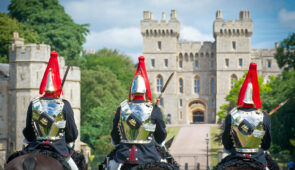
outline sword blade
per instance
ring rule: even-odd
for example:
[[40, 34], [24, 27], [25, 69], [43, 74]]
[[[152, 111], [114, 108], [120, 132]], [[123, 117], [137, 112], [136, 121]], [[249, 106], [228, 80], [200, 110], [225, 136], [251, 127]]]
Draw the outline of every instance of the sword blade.
[[169, 77], [164, 86], [161, 92], [162, 94], [164, 92], [166, 88], [173, 76], [175, 72], [173, 72]]
[[274, 109], [269, 112], [269, 115], [271, 115], [275, 112], [281, 107], [285, 105], [289, 99], [286, 100], [282, 102], [274, 108]]
[[72, 65], [68, 65], [65, 73], [62, 81], [61, 88], [60, 87], [61, 91], [63, 87], [67, 76], [70, 68], [71, 66]]
[[160, 100], [161, 97], [167, 87], [167, 86], [172, 78], [175, 72], [171, 73], [171, 74], [165, 84], [161, 91], [160, 95], [156, 98], [156, 106]]

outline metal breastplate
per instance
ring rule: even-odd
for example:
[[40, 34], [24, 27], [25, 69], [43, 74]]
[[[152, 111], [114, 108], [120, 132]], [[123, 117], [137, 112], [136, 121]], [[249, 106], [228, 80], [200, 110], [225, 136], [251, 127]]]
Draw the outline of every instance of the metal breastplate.
[[62, 112], [64, 105], [63, 101], [60, 99], [47, 100], [43, 100], [39, 98], [32, 100], [32, 124], [37, 140], [57, 140], [61, 139], [64, 134], [64, 129], [66, 125], [66, 121], [65, 120]]
[[262, 110], [245, 111], [235, 108], [231, 111], [231, 134], [234, 144], [234, 146], [237, 152], [246, 153], [251, 153], [258, 152], [264, 135], [265, 131], [263, 127], [263, 118], [264, 116]]
[[155, 131], [156, 125], [151, 123], [151, 115], [153, 108], [153, 106], [151, 102], [137, 103], [129, 102], [126, 100], [119, 105], [121, 106], [120, 121], [118, 125], [119, 130], [121, 138], [121, 142], [124, 143], [141, 144], [150, 143], [152, 139], [153, 132]]

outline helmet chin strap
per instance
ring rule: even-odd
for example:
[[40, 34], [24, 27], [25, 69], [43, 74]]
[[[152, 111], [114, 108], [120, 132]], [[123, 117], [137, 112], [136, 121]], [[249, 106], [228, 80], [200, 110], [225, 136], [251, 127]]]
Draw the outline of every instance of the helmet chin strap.
[[136, 94], [138, 95], [133, 95], [133, 101], [136, 100], [145, 100], [144, 94], [139, 94], [141, 95]]

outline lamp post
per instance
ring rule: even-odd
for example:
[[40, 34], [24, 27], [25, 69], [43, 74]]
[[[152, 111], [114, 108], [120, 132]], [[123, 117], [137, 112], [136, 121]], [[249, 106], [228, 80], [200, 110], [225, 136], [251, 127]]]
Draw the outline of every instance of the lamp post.
[[205, 139], [206, 140], [207, 148], [207, 162], [206, 169], [209, 170], [210, 170], [209, 165], [209, 155], [208, 151], [209, 147], [208, 149], [209, 141], [209, 139], [208, 132]]

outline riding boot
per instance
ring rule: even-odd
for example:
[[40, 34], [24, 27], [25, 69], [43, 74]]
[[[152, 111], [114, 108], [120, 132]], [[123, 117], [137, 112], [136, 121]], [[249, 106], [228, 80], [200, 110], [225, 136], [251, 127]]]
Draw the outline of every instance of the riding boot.
[[78, 168], [76, 164], [72, 158], [70, 157], [69, 157], [65, 159], [67, 163], [68, 163], [71, 168], [71, 170], [78, 170]]

